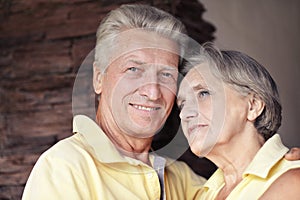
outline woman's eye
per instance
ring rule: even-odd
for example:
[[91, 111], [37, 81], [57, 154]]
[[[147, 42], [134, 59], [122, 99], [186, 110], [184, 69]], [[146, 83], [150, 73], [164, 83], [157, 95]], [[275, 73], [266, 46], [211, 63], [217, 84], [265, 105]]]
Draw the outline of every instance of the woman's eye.
[[211, 94], [210, 93], [208, 90], [202, 90], [204, 91], [200, 91], [198, 94], [198, 97], [201, 99], [203, 99]]
[[179, 109], [179, 111], [183, 111], [182, 110], [184, 106], [184, 103], [183, 102], [178, 104], [177, 105]]

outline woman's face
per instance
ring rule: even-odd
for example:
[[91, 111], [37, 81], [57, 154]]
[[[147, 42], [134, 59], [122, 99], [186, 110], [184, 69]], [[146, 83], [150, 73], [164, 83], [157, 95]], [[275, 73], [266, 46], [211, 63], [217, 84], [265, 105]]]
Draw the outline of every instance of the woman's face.
[[197, 155], [203, 157], [219, 146], [226, 145], [231, 140], [244, 131], [247, 120], [247, 116], [248, 104], [247, 97], [243, 96], [235, 90], [230, 87], [212, 74], [208, 65], [206, 64], [202, 64], [191, 69], [182, 82], [179, 89], [177, 102], [179, 107], [181, 110], [180, 115], [182, 128], [192, 150]]

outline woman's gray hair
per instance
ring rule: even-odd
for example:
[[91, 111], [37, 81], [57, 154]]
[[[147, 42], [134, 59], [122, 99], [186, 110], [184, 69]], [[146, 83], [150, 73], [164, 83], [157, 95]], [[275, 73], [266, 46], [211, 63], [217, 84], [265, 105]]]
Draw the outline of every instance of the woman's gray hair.
[[[148, 5], [138, 4], [127, 4], [123, 5], [116, 9], [111, 11], [102, 21], [97, 31], [97, 38], [95, 52], [95, 61], [99, 67], [103, 70], [107, 67], [108, 63], [107, 59], [112, 51], [115, 42], [114, 38], [123, 31], [130, 29], [141, 29], [157, 33], [162, 36], [175, 41], [177, 44], [184, 43], [181, 35], [186, 34], [186, 30], [184, 25], [180, 21], [170, 14], [166, 12], [156, 8]], [[183, 48], [180, 49], [180, 55], [184, 54], [183, 53]]]
[[275, 134], [280, 126], [282, 117], [281, 114], [282, 108], [277, 87], [275, 82], [267, 70], [259, 63], [254, 59], [247, 55], [241, 52], [229, 50], [219, 50], [211, 45], [205, 46], [198, 52], [191, 57], [184, 67], [183, 73], [187, 73], [191, 68], [202, 63], [207, 63], [214, 75], [227, 84], [231, 85], [236, 90], [242, 94], [245, 95], [252, 93], [258, 98], [259, 98], [265, 103], [265, 107], [260, 116], [256, 119], [254, 124], [259, 133], [263, 135], [266, 140]]

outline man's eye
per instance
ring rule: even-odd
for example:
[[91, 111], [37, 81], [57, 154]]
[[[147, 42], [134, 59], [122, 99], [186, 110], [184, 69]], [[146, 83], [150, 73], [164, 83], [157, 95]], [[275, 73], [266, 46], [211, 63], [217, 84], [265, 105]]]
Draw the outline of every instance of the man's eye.
[[169, 78], [173, 78], [173, 74], [167, 72], [163, 72], [162, 75], [165, 77]]
[[176, 83], [177, 78], [178, 77], [173, 74], [174, 73], [167, 72], [160, 72], [160, 81], [163, 83], [169, 84], [173, 84]]
[[135, 67], [131, 67], [127, 69], [127, 71], [136, 72], [139, 70], [139, 69]]

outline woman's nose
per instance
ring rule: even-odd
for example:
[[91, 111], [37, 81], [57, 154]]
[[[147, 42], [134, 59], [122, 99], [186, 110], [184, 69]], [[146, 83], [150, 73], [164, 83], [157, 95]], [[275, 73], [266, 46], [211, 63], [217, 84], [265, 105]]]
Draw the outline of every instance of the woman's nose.
[[198, 116], [197, 106], [189, 105], [184, 106], [181, 110], [181, 111], [179, 115], [181, 119], [181, 120], [186, 121], [190, 120]]

